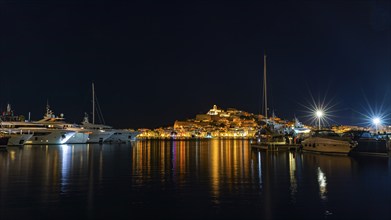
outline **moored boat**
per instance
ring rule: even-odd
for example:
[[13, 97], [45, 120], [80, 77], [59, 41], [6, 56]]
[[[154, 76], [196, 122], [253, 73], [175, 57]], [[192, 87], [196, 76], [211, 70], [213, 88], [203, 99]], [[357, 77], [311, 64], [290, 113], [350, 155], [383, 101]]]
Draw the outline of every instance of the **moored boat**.
[[4, 111], [0, 117], [0, 132], [2, 135], [9, 136], [8, 142], [7, 145], [12, 146], [20, 146], [22, 145], [33, 136], [32, 132], [26, 131], [22, 129], [18, 129], [11, 127], [13, 126], [8, 126], [10, 121], [11, 122], [19, 122], [23, 121], [23, 117], [21, 116], [14, 115], [14, 113], [12, 109], [11, 110], [11, 106], [8, 102], [7, 106], [6, 111]]
[[310, 137], [304, 139], [301, 143], [301, 147], [302, 151], [307, 152], [311, 152], [323, 154], [331, 154], [348, 155], [351, 150], [356, 147], [356, 143], [352, 139], [348, 137], [343, 137], [331, 130], [316, 130], [311, 133]]
[[30, 122], [16, 121], [10, 122], [1, 122], [2, 127], [6, 129], [11, 129], [18, 130], [23, 133], [28, 133], [33, 134], [31, 138], [25, 141], [24, 144], [63, 144], [70, 138], [76, 133], [76, 132], [63, 129], [54, 129], [48, 128], [43, 124], [34, 123]]
[[85, 116], [83, 121], [81, 125], [82, 128], [89, 132], [89, 137], [87, 141], [87, 143], [101, 143], [105, 142], [108, 138], [114, 134], [114, 131], [112, 131], [112, 127], [107, 125], [91, 123], [89, 121], [88, 116], [85, 112]]
[[50, 107], [47, 103], [46, 109], [46, 113], [41, 120], [37, 121], [36, 123], [45, 125], [47, 128], [54, 129], [61, 129], [68, 130], [75, 133], [63, 144], [82, 144], [87, 143], [89, 136], [89, 131], [84, 129], [78, 125], [77, 124], [67, 123], [64, 118], [63, 114], [60, 114], [60, 117], [56, 116], [50, 108]]
[[352, 155], [377, 156], [386, 156], [386, 157], [390, 156], [390, 147], [391, 143], [389, 137], [390, 136], [386, 134], [384, 135], [375, 135], [368, 131], [350, 131], [344, 133], [344, 136], [348, 136], [349, 137], [353, 140], [357, 142], [357, 146], [349, 153]]
[[34, 135], [33, 134], [32, 132], [26, 132], [20, 129], [1, 129], [1, 133], [5, 135], [9, 136], [9, 138], [7, 144], [9, 146], [21, 146]]
[[105, 142], [112, 143], [129, 143], [136, 140], [136, 136], [141, 133], [137, 131], [132, 131], [125, 129], [113, 129], [114, 133], [107, 139], [106, 138]]

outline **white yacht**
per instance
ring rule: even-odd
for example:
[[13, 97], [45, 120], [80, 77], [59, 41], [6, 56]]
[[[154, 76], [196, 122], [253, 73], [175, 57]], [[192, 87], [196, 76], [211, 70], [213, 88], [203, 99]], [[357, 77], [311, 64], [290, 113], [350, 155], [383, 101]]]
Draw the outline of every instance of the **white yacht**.
[[342, 137], [333, 131], [331, 130], [317, 130], [312, 132], [311, 136], [303, 140], [301, 144], [303, 151], [320, 153], [325, 154], [336, 154], [347, 155], [355, 146], [356, 148], [356, 144], [351, 138]]
[[36, 122], [36, 123], [40, 124], [44, 124], [47, 127], [51, 129], [63, 129], [71, 131], [75, 132], [74, 133], [74, 135], [67, 140], [64, 144], [80, 144], [87, 143], [89, 136], [90, 131], [87, 130], [76, 124], [69, 123], [65, 122], [65, 117], [64, 119], [63, 114], [60, 114], [60, 117], [58, 117], [54, 114], [49, 105], [47, 105], [46, 109], [46, 113], [42, 119]]
[[102, 143], [104, 142], [111, 136], [116, 132], [111, 128], [113, 127], [101, 124], [90, 123], [88, 117], [88, 116], [85, 112], [85, 116], [81, 126], [83, 129], [88, 130], [89, 134], [89, 137], [87, 143]]
[[0, 122], [0, 133], [9, 137], [7, 144], [7, 145], [12, 146], [19, 146], [24, 144], [26, 140], [30, 139], [31, 138], [33, 134], [30, 132], [26, 132], [20, 129], [11, 128], [5, 124], [7, 124], [7, 122], [18, 121], [22, 121], [23, 119], [19, 116], [15, 116], [10, 104], [7, 104], [7, 107], [5, 112], [1, 115]]
[[67, 140], [71, 138], [76, 132], [68, 130], [62, 129], [52, 129], [48, 128], [43, 124], [34, 123], [30, 122], [16, 121], [10, 121], [8, 122], [1, 122], [2, 128], [8, 129], [17, 130], [23, 133], [33, 134], [31, 138], [25, 141], [24, 144], [65, 144]]
[[7, 145], [10, 146], [21, 146], [34, 135], [33, 134], [32, 132], [26, 132], [21, 129], [8, 129], [2, 128], [0, 131], [3, 135], [9, 136], [8, 142]]
[[[86, 112], [82, 124], [82, 128], [91, 130], [90, 135], [88, 142], [91, 143], [101, 143], [105, 142], [110, 143], [128, 143], [135, 140], [139, 132], [135, 131], [132, 131], [124, 129], [115, 129], [108, 125], [105, 125], [104, 119], [99, 107], [95, 108], [96, 95], [95, 94], [94, 85], [92, 82], [92, 123], [90, 123], [88, 118], [88, 114]], [[100, 117], [102, 124], [95, 124], [95, 110], [97, 109], [100, 114]]]
[[141, 133], [137, 131], [133, 131], [125, 129], [113, 129], [114, 133], [104, 142], [115, 143], [129, 143], [136, 140], [137, 135]]
[[[102, 113], [100, 111], [100, 107], [96, 108], [95, 107], [96, 96], [95, 94], [94, 85], [92, 82], [92, 123], [90, 123], [86, 112], [82, 124], [82, 128], [92, 130], [90, 137], [88, 142], [93, 143], [101, 143], [105, 142], [112, 143], [127, 143], [135, 139], [136, 135], [139, 133], [123, 129], [115, 129], [110, 126], [106, 125], [105, 124]], [[95, 124], [95, 110], [97, 109], [101, 120], [104, 123], [100, 124]]]

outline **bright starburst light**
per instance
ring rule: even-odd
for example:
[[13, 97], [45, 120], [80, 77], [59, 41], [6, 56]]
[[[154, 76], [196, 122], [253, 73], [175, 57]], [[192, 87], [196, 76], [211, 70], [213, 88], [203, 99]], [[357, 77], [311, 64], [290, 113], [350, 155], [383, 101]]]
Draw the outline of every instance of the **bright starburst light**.
[[360, 113], [358, 114], [361, 114], [363, 119], [362, 118], [362, 122], [360, 124], [365, 127], [370, 127], [376, 130], [381, 129], [380, 127], [384, 124], [386, 124], [386, 119], [389, 114], [381, 113], [377, 111], [376, 112], [370, 111], [372, 112], [367, 112], [366, 114]]
[[389, 111], [388, 114], [386, 109], [387, 109], [384, 105], [385, 101], [381, 102], [384, 103], [379, 106], [380, 105], [373, 105], [376, 107], [372, 107], [368, 99], [364, 95], [364, 99], [367, 105], [366, 107], [362, 107], [364, 110], [364, 114], [363, 112], [359, 112], [355, 111], [361, 116], [360, 122], [361, 121], [360, 125], [366, 127], [371, 128], [377, 131], [384, 125], [388, 123], [387, 119], [388, 119], [390, 115]]
[[321, 110], [317, 110], [316, 112], [316, 116], [319, 118], [321, 118], [323, 115], [323, 111]]
[[309, 103], [307, 105], [301, 104], [305, 109], [305, 116], [304, 116], [310, 123], [318, 128], [329, 125], [330, 121], [331, 122], [337, 123], [333, 120], [332, 121], [333, 115], [336, 111], [332, 109], [336, 106], [336, 104], [332, 104], [332, 99], [328, 102], [326, 102], [326, 96], [322, 99], [318, 98], [317, 102], [312, 95], [313, 94], [310, 94], [311, 100], [307, 102]]
[[323, 115], [323, 110], [317, 110], [316, 113], [316, 115], [318, 119], [318, 129], [321, 129], [321, 119]]
[[379, 117], [376, 117], [372, 119], [374, 125], [376, 126], [382, 123], [381, 122], [381, 121]]

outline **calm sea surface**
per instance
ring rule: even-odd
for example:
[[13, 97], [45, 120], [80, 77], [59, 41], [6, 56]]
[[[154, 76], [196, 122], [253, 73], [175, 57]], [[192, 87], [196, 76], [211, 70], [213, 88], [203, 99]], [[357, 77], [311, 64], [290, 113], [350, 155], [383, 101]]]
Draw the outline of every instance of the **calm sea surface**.
[[17, 219], [391, 219], [391, 163], [389, 158], [333, 156], [290, 152], [264, 152], [251, 149], [249, 141], [241, 140], [207, 140], [203, 141], [139, 141], [131, 144], [113, 145], [61, 145], [10, 147], [0, 152], [0, 220]]

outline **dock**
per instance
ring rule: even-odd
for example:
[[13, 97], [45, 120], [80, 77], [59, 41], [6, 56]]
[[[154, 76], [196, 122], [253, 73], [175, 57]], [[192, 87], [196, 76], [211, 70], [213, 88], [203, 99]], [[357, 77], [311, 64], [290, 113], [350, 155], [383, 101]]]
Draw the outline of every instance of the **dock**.
[[251, 148], [263, 150], [272, 151], [296, 151], [300, 150], [300, 144], [282, 144], [264, 143], [254, 143], [256, 144], [251, 144]]

